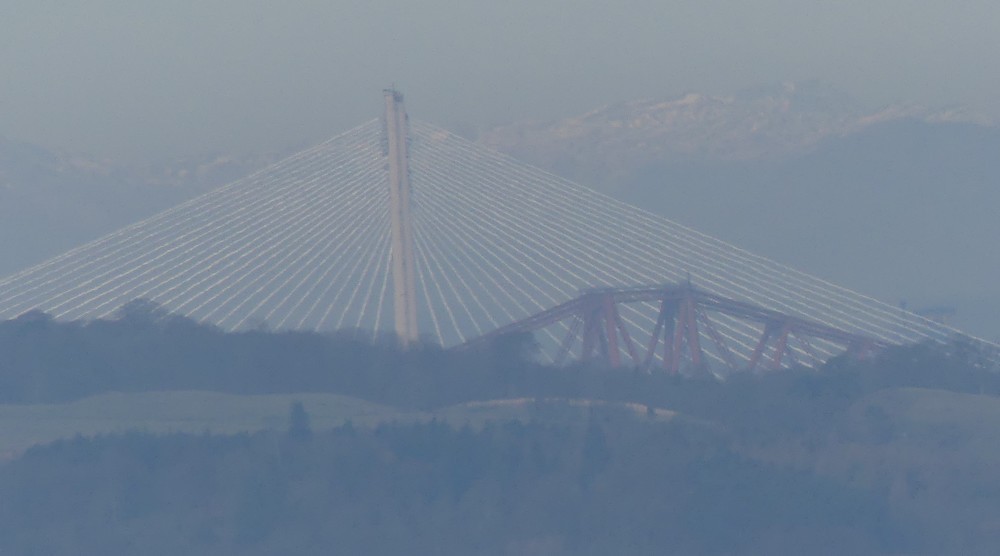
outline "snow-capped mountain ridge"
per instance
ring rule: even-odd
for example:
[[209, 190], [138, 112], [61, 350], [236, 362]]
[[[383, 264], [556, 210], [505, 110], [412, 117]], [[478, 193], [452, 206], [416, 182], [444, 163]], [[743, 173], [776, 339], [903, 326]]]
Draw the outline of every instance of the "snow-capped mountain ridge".
[[479, 140], [489, 146], [562, 174], [592, 182], [584, 176], [611, 177], [624, 168], [633, 168], [647, 164], [686, 160], [733, 161], [777, 158], [808, 152], [824, 139], [852, 134], [875, 124], [908, 119], [938, 123], [955, 122], [994, 125], [992, 121], [959, 108], [936, 110], [909, 104], [894, 104], [870, 110], [845, 93], [819, 82], [787, 82], [779, 85], [742, 91], [729, 95], [714, 95], [692, 92], [668, 99], [644, 99], [611, 104], [571, 118], [550, 122], [520, 122], [500, 127], [483, 134]]

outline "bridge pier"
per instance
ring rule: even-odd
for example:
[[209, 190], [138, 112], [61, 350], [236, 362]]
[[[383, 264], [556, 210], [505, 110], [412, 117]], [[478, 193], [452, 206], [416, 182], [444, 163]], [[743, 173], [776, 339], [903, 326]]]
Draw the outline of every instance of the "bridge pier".
[[[583, 333], [581, 355], [583, 359], [600, 358], [616, 368], [621, 366], [621, 349], [623, 344], [634, 366], [638, 364], [638, 356], [627, 328], [624, 324], [613, 296], [602, 294], [589, 294], [580, 300], [579, 319], [582, 324]], [[567, 336], [561, 353], [568, 353], [576, 336]]]

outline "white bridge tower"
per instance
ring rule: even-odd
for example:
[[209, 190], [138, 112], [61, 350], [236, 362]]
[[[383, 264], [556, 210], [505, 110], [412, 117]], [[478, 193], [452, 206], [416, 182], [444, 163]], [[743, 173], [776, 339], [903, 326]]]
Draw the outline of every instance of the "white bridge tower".
[[385, 89], [384, 93], [385, 101], [385, 116], [388, 145], [391, 238], [391, 264], [394, 295], [393, 299], [395, 331], [404, 348], [415, 342], [419, 337], [416, 314], [415, 265], [411, 193], [409, 174], [408, 133], [408, 119], [403, 103], [403, 95], [394, 89]]

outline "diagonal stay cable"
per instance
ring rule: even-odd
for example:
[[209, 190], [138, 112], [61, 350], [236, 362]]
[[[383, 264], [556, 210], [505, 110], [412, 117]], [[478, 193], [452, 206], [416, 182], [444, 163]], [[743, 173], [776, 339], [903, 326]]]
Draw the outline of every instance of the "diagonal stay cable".
[[[276, 172], [287, 170], [286, 166], [299, 163], [305, 158], [323, 150], [331, 144], [354, 133], [366, 126], [362, 126], [318, 146], [274, 164], [250, 176], [214, 190], [139, 222], [91, 242], [19, 273], [3, 281], [4, 289], [9, 292], [0, 302], [9, 304], [19, 296], [62, 278], [71, 270], [74, 275], [81, 276], [89, 267], [103, 265], [108, 257], [138, 241], [180, 229], [187, 223], [212, 212], [231, 197], [249, 195]], [[110, 252], [102, 256], [97, 255], [102, 249]], [[19, 295], [13, 295], [13, 290], [17, 290]], [[292, 167], [291, 172], [298, 171]]]
[[[200, 234], [185, 232], [183, 237], [187, 237], [192, 241], [170, 243], [170, 247], [156, 249], [151, 246], [145, 246], [146, 252], [139, 254], [145, 257], [144, 261], [146, 265], [154, 261], [165, 258], [186, 247], [195, 239], [200, 239], [204, 236], [211, 237], [211, 232], [222, 226], [233, 226], [248, 217], [242, 218], [221, 219], [201, 227]], [[103, 268], [103, 272], [97, 277], [77, 282], [77, 290], [99, 281], [100, 278], [111, 277], [112, 281], [116, 278], [122, 278], [121, 272], [114, 267], [110, 269]], [[257, 200], [249, 206], [236, 207], [236, 215], [261, 205], [266, 206], [266, 203], [273, 202], [274, 198], [264, 197]], [[282, 188], [292, 187], [297, 184], [293, 182]], [[95, 290], [100, 288], [99, 284], [90, 288]], [[253, 218], [252, 212], [249, 218]]]
[[[352, 182], [349, 192], [344, 186], [333, 196], [324, 191], [309, 201], [305, 219], [300, 212], [294, 224], [286, 226], [286, 233], [268, 249], [254, 251], [254, 258], [247, 261], [237, 271], [255, 277], [251, 282], [229, 294], [229, 299], [240, 299], [232, 310], [221, 317], [223, 322], [262, 291], [273, 286], [272, 281], [278, 279], [287, 272], [295, 269], [299, 262], [318, 246], [318, 239], [327, 234], [350, 228], [358, 219], [358, 215], [377, 207], [378, 200], [368, 195], [367, 176], [363, 175]], [[215, 297], [220, 297], [233, 289], [237, 282], [231, 279], [219, 280], [220, 284], [228, 284]], [[247, 293], [254, 283], [260, 283], [257, 289]]]
[[[616, 204], [622, 204], [615, 202], [610, 202], [609, 203], [610, 199], [601, 198], [602, 207], [606, 205], [610, 206]], [[483, 153], [478, 151], [477, 155], [480, 155], [480, 158], [483, 158]], [[574, 188], [580, 189], [579, 186], [573, 185]], [[533, 178], [537, 180], [537, 176], [530, 176]], [[509, 162], [507, 165], [508, 166], [512, 165]], [[494, 153], [491, 153], [491, 156], [494, 156]]]
[[[359, 180], [350, 197], [343, 202], [323, 202], [322, 198], [314, 200], [306, 218], [296, 220], [294, 224], [288, 225], [279, 237], [272, 239], [268, 248], [254, 252], [254, 258], [250, 258], [234, 271], [253, 277], [244, 282], [232, 279], [220, 280], [221, 290], [191, 311], [196, 311], [211, 302], [215, 306], [203, 316], [207, 319], [216, 318], [225, 323], [229, 318], [269, 285], [269, 275], [287, 270], [286, 263], [304, 255], [300, 247], [307, 247], [319, 236], [338, 227], [339, 221], [335, 216], [344, 216], [349, 224], [357, 220], [357, 213], [353, 209], [360, 205], [377, 206], [377, 201], [365, 195], [367, 188], [364, 180]], [[230, 302], [236, 303], [227, 313], [221, 313]], [[224, 295], [228, 296], [222, 304], [215, 301]], [[299, 248], [291, 247], [288, 242], [301, 244]], [[256, 283], [257, 289], [252, 289]]]
[[[155, 256], [133, 267], [131, 271], [114, 277], [120, 284], [116, 286], [107, 286], [108, 291], [103, 292], [103, 296], [109, 296], [131, 284], [137, 284], [128, 292], [133, 292], [138, 287], [142, 287], [142, 279], [156, 283], [168, 282], [174, 276], [180, 274], [185, 264], [204, 264], [206, 258], [220, 263], [232, 256], [240, 256], [243, 252], [235, 250], [222, 257], [207, 257], [199, 252], [214, 248], [222, 249], [234, 245], [248, 237], [258, 242], [268, 236], [260, 231], [266, 231], [268, 227], [280, 224], [287, 219], [287, 213], [307, 203], [307, 195], [315, 195], [320, 190], [319, 179], [314, 178], [304, 183], [292, 184], [299, 186], [294, 203], [286, 203], [283, 198], [272, 196], [265, 198], [261, 208], [266, 209], [266, 216], [262, 217], [257, 213], [249, 213], [238, 219], [233, 219], [219, 225], [240, 226], [228, 233], [219, 233], [216, 227], [197, 236], [199, 241], [193, 245], [182, 244], [163, 249]], [[80, 297], [101, 289], [100, 284], [76, 295]], [[112, 270], [105, 274], [113, 274]]]
[[[556, 256], [561, 258], [566, 265], [564, 269], [572, 266], [585, 273], [592, 273], [596, 269], [600, 272], [607, 272], [604, 279], [615, 280], [614, 270], [610, 268], [606, 271], [600, 271], [604, 262], [598, 260], [591, 255], [587, 249], [582, 249], [581, 256], [590, 260], [593, 265], [589, 268], [582, 267], [572, 261], [572, 255], [562, 256], [558, 255], [563, 249], [557, 245], [556, 250]], [[494, 230], [498, 228], [497, 224], [503, 221], [498, 215], [504, 212], [505, 203], [498, 199], [491, 202], [484, 196], [480, 199], [495, 212], [491, 214], [476, 214], [478, 220], [492, 222]], [[544, 225], [544, 218], [524, 221], [515, 221], [511, 227], [518, 232], [518, 236], [529, 237], [542, 237], [545, 233], [532, 233], [531, 228], [540, 225]], [[594, 279], [588, 280], [577, 277], [578, 282], [575, 288], [571, 286], [569, 290], [561, 290], [567, 299], [573, 295], [569, 294], [583, 286], [594, 286]], [[453, 202], [471, 201], [465, 196], [464, 188], [460, 188], [449, 192], [446, 197]], [[537, 258], [552, 263], [552, 255], [546, 256], [539, 253]], [[477, 208], [465, 206], [462, 213], [475, 213]], [[463, 184], [478, 183], [474, 177], [462, 181]], [[505, 191], [497, 195], [504, 195], [503, 200], [507, 200]], [[515, 241], [523, 244], [523, 241], [515, 236]], [[460, 215], [453, 217], [460, 220]], [[522, 211], [509, 211], [519, 213]], [[553, 231], [558, 234], [558, 230]], [[551, 243], [548, 247], [552, 247]]]
[[[585, 227], [582, 231], [581, 229], [581, 233], [585, 234], [589, 233], [589, 228], [593, 226], [592, 225], [587, 227]], [[536, 217], [536, 219], [538, 219], [544, 222], [544, 218]]]
[[[554, 290], [560, 292], [562, 299], [552, 298], [552, 305], [570, 299], [580, 287], [590, 285], [587, 279], [576, 276], [577, 282], [575, 286], [554, 275], [556, 279], [564, 282], [570, 288], [566, 289], [558, 287], [529, 266], [525, 262], [537, 258], [541, 260], [549, 260], [553, 254], [545, 254], [535, 251], [535, 256], [531, 256], [525, 251], [519, 251], [519, 249], [535, 250], [532, 246], [526, 244], [516, 235], [512, 235], [510, 245], [516, 244], [522, 246], [515, 249], [516, 256], [513, 257], [514, 264], [528, 270], [537, 278], [548, 284]], [[451, 211], [447, 208], [444, 209], [450, 212], [447, 220], [451, 222], [462, 222], [471, 216], [477, 216], [476, 220], [470, 222], [460, 234], [477, 233], [485, 229], [489, 229], [494, 232], [498, 229], [496, 225], [499, 221], [496, 214], [475, 214], [479, 209], [473, 205], [462, 207], [466, 210]], [[435, 166], [422, 167], [418, 161], [414, 167], [421, 168], [429, 174], [435, 175], [435, 182], [446, 183], [457, 183], [449, 175], [445, 175], [437, 171]], [[463, 194], [460, 185], [457, 191], [450, 191], [443, 195], [437, 196], [449, 199], [452, 204], [462, 201]], [[481, 222], [490, 222], [493, 226], [485, 227], [481, 226]], [[538, 303], [537, 311], [546, 307]], [[581, 270], [586, 271], [583, 267], [576, 267]], [[505, 245], [502, 240], [499, 245]], [[572, 264], [569, 260], [565, 262]]]
[[[601, 202], [605, 204], [608, 199], [603, 199], [602, 197]], [[579, 188], [579, 186], [574, 185], [576, 184], [571, 184], [574, 188]], [[713, 240], [717, 243], [722, 243], [717, 240]], [[804, 276], [806, 276], [805, 275], [801, 273], [797, 273]], [[889, 315], [894, 317], [897, 315]], [[621, 205], [621, 202], [616, 204]], [[767, 259], [760, 258], [760, 259], [765, 260]], [[542, 173], [539, 170], [538, 173]], [[631, 209], [634, 210], [638, 210], [636, 209]], [[660, 224], [662, 225], [662, 221]], [[774, 262], [768, 261], [772, 263]], [[850, 290], [846, 290], [844, 291], [848, 291]], [[628, 205], [623, 205], [626, 206]], [[668, 222], [670, 221], [665, 221]], [[706, 237], [708, 236], [703, 236]], [[855, 292], [850, 292], [853, 293]], [[854, 294], [857, 295], [859, 294]]]

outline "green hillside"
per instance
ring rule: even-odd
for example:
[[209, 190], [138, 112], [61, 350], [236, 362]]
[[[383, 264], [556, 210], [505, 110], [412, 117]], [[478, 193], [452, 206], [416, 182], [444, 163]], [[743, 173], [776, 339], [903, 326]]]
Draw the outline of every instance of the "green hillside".
[[518, 421], [572, 424], [585, 421], [589, 413], [595, 410], [627, 419], [632, 418], [652, 422], [669, 422], [677, 417], [676, 412], [635, 403], [618, 403], [599, 400], [546, 398], [522, 398], [467, 402], [428, 411], [403, 410], [343, 395], [316, 393], [241, 395], [199, 391], [166, 391], [168, 392], [107, 393], [64, 404], [16, 404], [0, 405], [0, 455], [4, 459], [15, 457], [29, 447], [79, 435], [88, 436], [128, 432], [233, 434], [287, 429], [291, 405], [301, 401], [314, 430], [328, 430], [350, 422], [356, 426], [369, 426], [392, 422], [424, 422], [435, 420], [458, 427], [467, 426], [479, 428], [491, 422]]
[[394, 419], [400, 413], [389, 407], [341, 395], [317, 393], [242, 395], [196, 391], [107, 393], [64, 404], [0, 405], [0, 452], [6, 460], [31, 446], [81, 434], [85, 436], [130, 431], [157, 433], [201, 433], [228, 434], [287, 428], [290, 408], [295, 401], [301, 402], [309, 415], [314, 429], [323, 430], [341, 425], [348, 421], [364, 424]]

